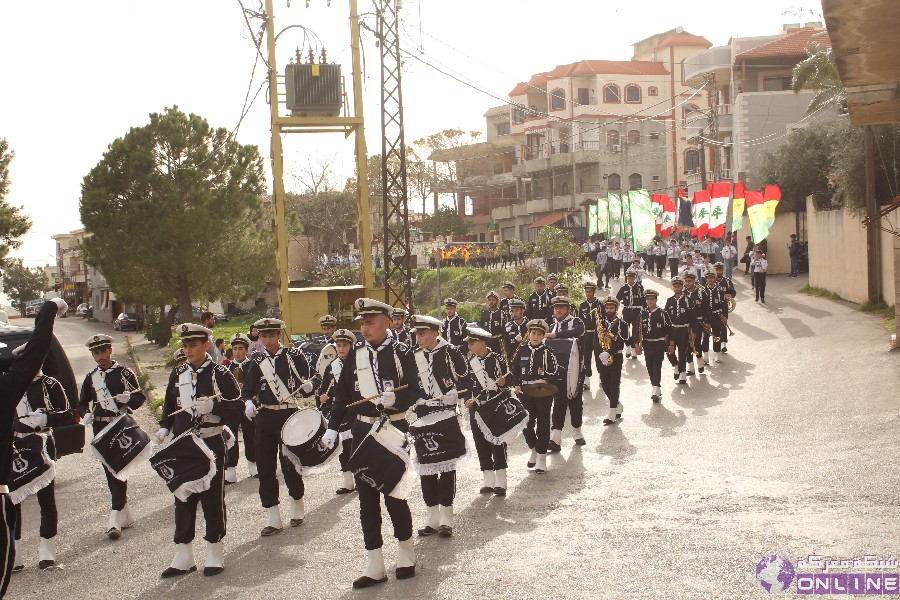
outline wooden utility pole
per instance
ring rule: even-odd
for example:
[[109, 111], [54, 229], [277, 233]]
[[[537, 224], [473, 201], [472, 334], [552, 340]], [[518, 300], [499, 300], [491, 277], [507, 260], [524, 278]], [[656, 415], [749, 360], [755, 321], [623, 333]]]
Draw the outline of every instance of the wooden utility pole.
[[874, 305], [880, 302], [878, 258], [878, 239], [881, 231], [877, 226], [878, 221], [875, 182], [874, 131], [871, 125], [866, 125], [864, 129], [865, 155], [865, 176], [866, 214], [870, 224], [866, 229], [868, 292], [868, 302]]

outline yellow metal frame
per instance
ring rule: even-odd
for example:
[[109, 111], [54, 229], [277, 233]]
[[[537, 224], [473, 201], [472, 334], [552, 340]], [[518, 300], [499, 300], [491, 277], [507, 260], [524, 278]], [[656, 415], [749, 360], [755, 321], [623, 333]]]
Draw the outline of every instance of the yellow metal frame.
[[[288, 333], [308, 333], [319, 331], [316, 312], [329, 304], [329, 294], [332, 290], [339, 297], [350, 296], [359, 293], [353, 297], [371, 296], [375, 292], [372, 262], [372, 236], [370, 218], [367, 153], [364, 130], [359, 18], [357, 0], [349, 0], [353, 91], [353, 116], [280, 116], [279, 111], [275, 46], [276, 42], [273, 1], [265, 0], [267, 18], [266, 28], [269, 74], [269, 87], [271, 118], [271, 153], [273, 180], [273, 200], [275, 225], [278, 298]], [[331, 288], [289, 288], [289, 238], [287, 234], [283, 164], [282, 133], [323, 133], [340, 132], [347, 136], [355, 134], [355, 145], [358, 198], [359, 234], [362, 285]]]

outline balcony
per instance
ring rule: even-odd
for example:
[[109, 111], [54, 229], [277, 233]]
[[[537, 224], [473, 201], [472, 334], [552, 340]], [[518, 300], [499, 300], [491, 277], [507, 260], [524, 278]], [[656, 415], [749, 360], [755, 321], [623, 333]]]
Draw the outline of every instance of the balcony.
[[552, 202], [550, 198], [540, 198], [542, 199], [528, 200], [526, 203], [526, 214], [544, 213], [551, 211]]
[[557, 211], [571, 210], [577, 208], [575, 197], [572, 195], [555, 195], [552, 200], [552, 210]]
[[492, 215], [495, 221], [498, 220], [511, 219], [514, 215], [514, 205], [508, 205], [510, 206], [497, 207], [492, 210]]
[[551, 167], [556, 167], [569, 166], [572, 164], [573, 156], [569, 151], [571, 147], [567, 144], [561, 144], [557, 149], [555, 146], [550, 161]]
[[684, 60], [683, 67], [683, 76], [686, 83], [692, 86], [700, 84], [710, 75], [715, 75], [718, 81], [725, 82], [729, 80], [732, 61], [732, 54], [730, 45], [712, 48], [698, 53]]
[[717, 108], [717, 114], [718, 130], [720, 134], [725, 133], [731, 133], [733, 129], [732, 105], [728, 104], [720, 104]]
[[528, 202], [513, 205], [513, 217], [519, 217], [524, 216], [529, 214]]
[[581, 163], [588, 163], [599, 162], [601, 159], [601, 153], [603, 146], [600, 141], [581, 141], [574, 144], [573, 159], [576, 164]]

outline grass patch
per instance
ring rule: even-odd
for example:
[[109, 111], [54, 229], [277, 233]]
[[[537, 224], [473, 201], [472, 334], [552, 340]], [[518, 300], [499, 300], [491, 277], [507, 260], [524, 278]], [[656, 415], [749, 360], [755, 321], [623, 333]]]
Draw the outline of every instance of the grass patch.
[[799, 290], [799, 292], [812, 296], [838, 301], [845, 301], [845, 299], [838, 294], [822, 288], [811, 286], [808, 284]]
[[[896, 333], [896, 326], [895, 307], [890, 306], [883, 302], [874, 304], [866, 302], [859, 306], [858, 310], [865, 313], [883, 318], [882, 326], [890, 333]], [[802, 293], [812, 296], [824, 298], [837, 301], [847, 301], [836, 293], [820, 288], [807, 285], [799, 290]]]
[[[265, 313], [265, 309], [261, 309], [238, 317], [232, 317], [229, 321], [222, 323], [217, 323], [213, 330], [213, 338], [212, 342], [219, 338], [225, 339], [226, 349], [231, 336], [237, 333], [248, 333], [251, 325], [256, 321], [264, 317]], [[180, 336], [174, 334], [167, 345], [174, 351], [181, 346]], [[174, 360], [170, 357], [170, 363], [174, 366]]]

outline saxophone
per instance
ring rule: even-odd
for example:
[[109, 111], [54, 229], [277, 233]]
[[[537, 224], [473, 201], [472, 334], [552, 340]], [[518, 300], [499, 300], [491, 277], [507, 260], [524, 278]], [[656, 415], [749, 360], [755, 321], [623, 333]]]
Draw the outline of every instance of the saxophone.
[[[604, 325], [605, 321], [600, 314], [597, 308], [594, 308], [592, 312], [596, 315], [598, 327], [597, 328], [598, 342], [603, 352], [609, 352], [611, 348], [612, 343], [615, 338], [615, 334], [612, 332], [605, 329]], [[610, 355], [610, 365], [612, 362], [612, 355]]]

